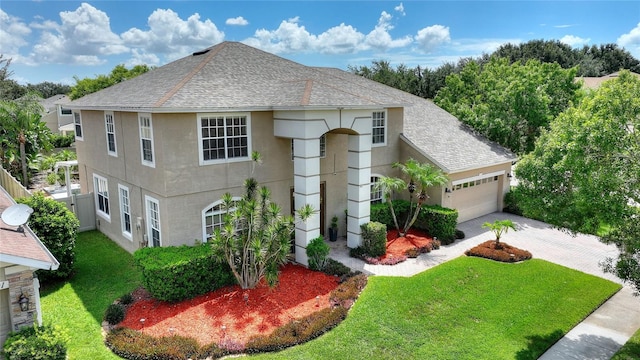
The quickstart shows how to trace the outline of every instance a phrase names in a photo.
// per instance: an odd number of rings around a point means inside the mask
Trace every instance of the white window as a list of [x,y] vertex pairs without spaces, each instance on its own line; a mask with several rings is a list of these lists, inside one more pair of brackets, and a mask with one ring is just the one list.
[[145,113],[141,113],[139,116],[139,127],[141,152],[142,164],[151,167],[155,167],[155,165],[153,135],[152,121],[151,114]]
[[83,140],[82,124],[80,112],[74,112],[73,115],[74,119],[75,131],[75,139],[78,140]]
[[381,188],[376,188],[375,185],[380,179],[380,176],[374,175],[375,176],[371,176],[370,200],[371,204],[375,204],[382,203],[383,201],[383,192]]
[[231,208],[227,209],[224,206],[224,202],[221,200],[215,202],[206,208],[202,212],[203,234],[203,242],[207,242],[212,236],[216,228],[217,229],[221,229],[224,223],[224,216],[229,213],[235,211],[237,202],[242,198],[234,196]]
[[249,160],[251,151],[250,140],[250,116],[247,114],[213,114],[209,115],[203,114],[198,117],[200,163],[201,165],[229,161],[236,161]]
[[110,207],[109,198],[108,183],[107,179],[94,173],[93,177],[94,181],[94,194],[95,198],[96,210],[97,214],[109,221],[110,221]]
[[132,232],[130,200],[129,190],[128,187],[118,184],[120,201],[121,228],[124,236],[130,240],[132,240]]
[[147,227],[147,238],[149,247],[158,247],[162,246],[161,240],[160,221],[159,204],[158,200],[148,196],[145,196],[146,209]]
[[113,112],[105,112],[105,119],[106,137],[108,154],[113,156],[117,156],[115,129],[114,117]]
[[377,111],[372,113],[372,145],[376,145],[381,146],[386,144],[386,113],[383,111]]

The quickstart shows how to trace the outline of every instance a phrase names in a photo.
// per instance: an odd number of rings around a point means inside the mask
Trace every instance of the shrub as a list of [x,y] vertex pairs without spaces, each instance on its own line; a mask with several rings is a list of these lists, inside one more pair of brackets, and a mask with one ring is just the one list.
[[457,210],[446,208],[436,205],[431,205],[427,206],[423,206],[422,210],[416,222],[415,227],[427,232],[431,236],[436,237],[440,240],[442,244],[451,244],[455,239],[455,232],[457,224],[458,214]]
[[367,255],[371,257],[378,257],[386,254],[386,225],[378,222],[369,222],[361,225],[362,237],[364,252]]
[[351,277],[342,283],[335,289],[331,292],[329,300],[332,307],[343,306],[341,307],[350,308],[366,285],[367,283],[367,277],[363,274],[359,274]]
[[309,265],[310,270],[322,271],[326,267],[327,263],[327,257],[330,251],[330,247],[326,244],[322,236],[321,236],[314,239],[308,244],[306,249],[306,253],[308,257]]
[[510,188],[512,189],[504,195],[504,204],[503,211],[509,213],[521,216],[523,215],[523,213],[519,206],[520,199],[522,195],[519,187],[515,186]]
[[50,141],[54,148],[64,148],[69,147],[74,143],[75,139],[75,135],[73,134],[66,135],[58,134],[51,134]]
[[125,309],[123,305],[119,304],[110,304],[107,309],[105,313],[104,320],[106,320],[109,324],[114,325],[119,323],[124,320],[125,316]]
[[128,305],[133,303],[134,300],[132,295],[131,293],[127,293],[123,295],[119,298],[119,300],[120,304],[124,305]]
[[4,344],[4,348],[3,352],[6,360],[66,360],[68,336],[60,329],[53,326],[45,325],[40,327],[27,327],[17,332],[13,332],[9,334]]
[[463,239],[465,238],[465,234],[462,230],[456,229],[455,232],[455,238],[456,240]]
[[323,270],[326,274],[337,276],[341,278],[347,278],[351,273],[351,269],[345,265],[333,259],[328,258],[327,263]]
[[221,287],[235,283],[235,280],[228,265],[215,259],[212,255],[212,251],[208,242],[197,246],[161,247],[144,248],[137,250],[134,254],[135,263],[142,271],[142,282],[147,291],[157,300],[175,302],[191,298],[217,289]]
[[108,333],[105,339],[106,346],[118,356],[132,360],[166,360],[195,358],[199,355],[201,350],[199,345],[195,339],[188,338],[180,336],[172,336],[156,338],[128,328],[116,328]]
[[45,271],[39,270],[35,273],[41,281],[46,281],[50,279],[64,279],[69,277],[73,273],[75,257],[75,244],[77,236],[77,231],[79,227],[79,222],[75,215],[62,203],[49,198],[45,198],[42,193],[39,192],[28,198],[19,198],[18,202],[23,203],[31,207],[35,211],[31,214],[28,225],[57,260],[59,261],[60,265],[58,269],[54,271]]

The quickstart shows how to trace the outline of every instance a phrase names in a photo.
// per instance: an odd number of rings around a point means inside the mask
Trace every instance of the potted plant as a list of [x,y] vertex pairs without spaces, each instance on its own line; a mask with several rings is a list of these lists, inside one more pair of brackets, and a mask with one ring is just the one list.
[[333,242],[337,241],[338,227],[338,217],[334,215],[331,220],[331,223],[329,229],[329,240]]

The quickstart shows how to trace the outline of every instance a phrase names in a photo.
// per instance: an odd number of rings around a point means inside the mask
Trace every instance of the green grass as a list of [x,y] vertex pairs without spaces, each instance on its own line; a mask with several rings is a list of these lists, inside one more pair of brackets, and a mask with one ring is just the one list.
[[611,359],[612,360],[635,360],[640,359],[640,328]]
[[312,342],[277,353],[257,355],[258,359],[417,359],[537,359],[543,352],[620,288],[618,284],[537,259],[518,264],[505,264],[477,258],[461,257],[410,278],[372,277],[367,287],[345,321],[333,330]]
[[[256,355],[260,359],[417,359],[536,359],[552,344],[621,287],[615,283],[537,259],[518,264],[504,264],[478,258],[461,257],[410,278],[371,277],[367,287],[345,321],[333,330],[313,341],[278,353]],[[76,274],[70,281],[43,289],[42,304],[45,322],[58,324],[68,331],[72,339],[69,345],[69,359],[119,359],[103,345],[100,325],[106,308],[113,300],[137,287],[140,282],[139,273],[133,266],[132,256],[98,232],[80,233],[77,245]]]
[[133,267],[132,256],[98,231],[81,232],[76,243],[76,254],[75,275],[67,282],[46,286],[42,290],[42,300],[43,322],[56,324],[67,330],[71,338],[68,348],[69,359],[120,359],[104,346],[101,330],[101,323],[107,307],[117,298],[135,289],[140,283],[139,271]]

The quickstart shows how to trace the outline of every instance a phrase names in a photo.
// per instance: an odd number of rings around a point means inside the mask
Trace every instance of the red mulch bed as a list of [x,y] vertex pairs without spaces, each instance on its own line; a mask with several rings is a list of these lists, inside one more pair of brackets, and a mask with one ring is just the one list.
[[429,252],[433,249],[438,248],[434,243],[433,238],[421,230],[414,229],[410,229],[404,237],[399,237],[397,230],[387,230],[387,237],[386,254],[376,259],[368,258],[364,259],[368,262],[373,264],[392,265],[405,261],[409,257],[416,257],[420,254]]
[[532,254],[528,251],[511,246],[503,242],[496,244],[496,240],[490,240],[476,246],[476,247],[469,249],[464,253],[468,256],[473,256],[486,258],[502,262],[518,262],[530,259],[532,258]]
[[141,331],[148,335],[157,336],[179,335],[195,339],[202,345],[210,344],[232,339],[235,343],[244,344],[254,335],[268,335],[276,329],[292,321],[329,307],[329,295],[338,285],[338,278],[321,272],[313,271],[299,265],[287,264],[283,268],[279,277],[279,284],[273,289],[262,283],[254,289],[243,290],[237,285],[222,288],[210,293],[188,300],[177,303],[168,303],[148,298],[139,291],[134,294],[135,302],[128,308],[125,320],[118,325]]

